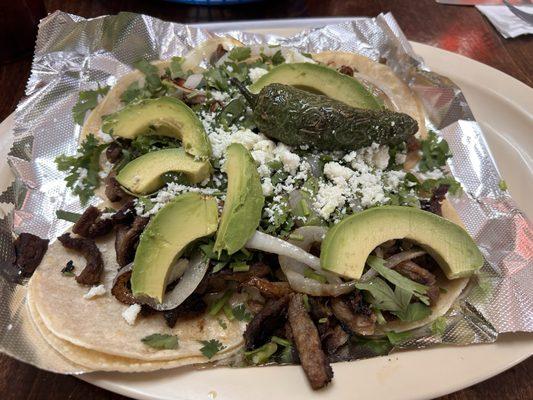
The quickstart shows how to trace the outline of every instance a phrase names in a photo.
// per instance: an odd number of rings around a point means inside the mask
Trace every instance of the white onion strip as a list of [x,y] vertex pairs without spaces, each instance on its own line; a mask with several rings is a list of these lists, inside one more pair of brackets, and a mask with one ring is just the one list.
[[257,231],[256,231],[252,237],[245,245],[246,248],[262,251],[292,258],[310,267],[315,270],[320,270],[320,259],[297,246],[279,238]]
[[166,293],[162,303],[158,303],[154,299],[148,298],[139,299],[139,301],[159,311],[169,310],[177,307],[191,295],[201,282],[208,268],[209,263],[199,251],[191,259],[181,278],[174,288],[171,291]]
[[189,76],[188,76],[184,83],[183,84],[184,87],[193,90],[191,89],[196,89],[201,82],[203,78],[203,74],[193,74]]

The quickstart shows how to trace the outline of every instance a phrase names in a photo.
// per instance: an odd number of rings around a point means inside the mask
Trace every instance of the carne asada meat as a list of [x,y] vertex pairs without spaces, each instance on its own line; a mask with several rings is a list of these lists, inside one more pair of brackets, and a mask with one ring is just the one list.
[[212,54],[209,61],[211,65],[215,65],[226,53],[227,52],[222,45],[223,44],[219,44],[216,49]]
[[86,285],[94,285],[99,284],[104,267],[104,265],[101,253],[93,239],[83,238],[74,238],[70,236],[70,233],[66,233],[57,238],[62,244],[66,248],[78,251],[83,255],[87,262],[86,266],[80,274],[75,278],[78,283]]
[[329,327],[325,333],[321,337],[321,338],[325,352],[329,355],[335,354],[339,348],[343,346],[347,343],[349,339],[349,335],[339,324]]
[[262,295],[268,298],[279,298],[287,295],[293,292],[292,290],[287,282],[271,282],[266,279],[254,276],[249,279],[243,283],[243,285],[257,288]]
[[435,305],[437,302],[439,298],[440,294],[440,290],[438,286],[436,285],[432,285],[431,287],[430,285],[426,293],[427,297],[428,295],[430,305]]
[[123,205],[111,218],[115,225],[120,224],[131,224],[136,216],[135,205],[134,200],[130,200]]
[[42,260],[47,250],[48,246],[49,240],[41,238],[35,235],[28,233],[21,233],[14,242],[15,256],[15,260],[14,264],[18,267],[21,274],[25,277],[30,277]]
[[99,209],[93,206],[89,206],[75,224],[72,229],[72,232],[86,238],[95,238],[109,233],[113,228],[114,222],[111,218],[101,219],[102,213]]
[[406,277],[414,281],[424,285],[430,286],[435,285],[436,281],[435,275],[420,266],[414,262],[410,260],[401,263],[395,266],[394,268],[397,272]]
[[131,271],[125,272],[116,279],[111,290],[111,292],[116,299],[123,304],[132,305],[138,302],[133,295],[131,289],[130,285]]
[[201,295],[193,293],[181,304],[175,308],[170,310],[164,311],[163,315],[167,325],[169,328],[173,328],[178,320],[185,319],[189,319],[194,318],[204,313],[207,306],[203,299]]
[[315,390],[322,388],[330,382],[333,376],[333,371],[322,348],[317,329],[304,307],[303,296],[300,294],[296,294],[291,297],[288,308],[288,317],[294,341],[300,360],[302,366],[312,388]]
[[107,148],[105,153],[106,157],[109,162],[114,164],[120,160],[122,156],[122,147],[116,142],[111,142]]
[[286,310],[291,296],[285,296],[279,299],[266,301],[267,302],[260,312],[256,314],[252,320],[248,324],[244,333],[245,345],[247,350],[252,350],[265,344],[270,338],[276,330],[284,326],[286,319]]
[[342,65],[338,70],[340,73],[345,75],[352,76],[353,78],[354,70],[352,67],[346,65]]
[[123,226],[125,225],[118,226],[116,230],[115,247],[117,263],[122,267],[133,261],[140,236],[149,221],[149,218],[141,217],[136,216],[131,227]]
[[421,207],[423,210],[431,212],[437,215],[442,216],[442,203],[445,199],[447,193],[449,189],[449,185],[443,184],[437,187],[433,192],[431,198],[428,200],[421,200]]
[[354,312],[352,307],[346,302],[340,298],[331,298],[331,306],[333,313],[343,327],[352,333],[357,335],[366,336],[374,334],[376,320],[376,316],[369,310],[371,312],[365,312],[362,310],[357,310],[360,312]]
[[107,177],[105,180],[105,194],[108,199],[112,202],[116,202],[131,199],[131,196],[124,191],[118,182],[115,177],[116,173],[112,172]]
[[225,269],[213,274],[208,274],[200,284],[196,290],[197,293],[208,293],[219,292],[225,290],[229,281],[232,281],[240,283],[244,283],[253,277],[257,277],[261,278],[267,276],[272,272],[269,266],[260,262],[256,262],[250,266],[249,271],[235,272],[230,269]]

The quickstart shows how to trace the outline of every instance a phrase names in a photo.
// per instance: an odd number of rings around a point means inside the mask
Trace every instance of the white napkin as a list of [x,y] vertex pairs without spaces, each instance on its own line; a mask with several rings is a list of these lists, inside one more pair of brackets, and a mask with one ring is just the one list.
[[[477,5],[476,8],[487,17],[490,21],[502,35],[505,38],[512,38],[526,34],[533,34],[533,24],[530,24],[520,18],[513,13],[504,5],[487,6],[483,5]],[[524,12],[533,13],[533,6],[515,6]]]

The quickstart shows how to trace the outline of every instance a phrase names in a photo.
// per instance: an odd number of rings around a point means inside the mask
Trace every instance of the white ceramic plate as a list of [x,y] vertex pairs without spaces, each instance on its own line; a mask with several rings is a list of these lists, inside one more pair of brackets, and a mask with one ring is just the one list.
[[[526,334],[510,334],[501,336],[497,343],[464,347],[443,347],[398,353],[385,357],[333,365],[335,377],[329,388],[319,392],[311,392],[300,366],[290,366],[239,369],[223,368],[199,370],[193,367],[139,374],[94,373],[80,377],[88,382],[109,390],[139,399],[166,399],[269,400],[273,398],[312,399],[322,400],[359,398],[364,399],[425,399],[440,396],[469,386],[493,376],[511,367],[533,354],[533,336]],[[459,55],[421,44],[413,43],[415,49],[433,70],[451,78],[462,88],[477,119],[481,124],[489,145],[514,198],[529,217],[533,216],[532,192],[533,188],[533,90],[515,79],[492,68]],[[235,29],[260,31],[288,35],[308,26],[316,26],[338,22],[343,19],[315,19],[233,23],[205,24],[201,26],[220,30]],[[9,117],[0,126],[0,160],[5,159],[3,153],[10,140],[9,135],[13,122]],[[0,169],[0,189],[4,188],[9,175],[4,165]]]

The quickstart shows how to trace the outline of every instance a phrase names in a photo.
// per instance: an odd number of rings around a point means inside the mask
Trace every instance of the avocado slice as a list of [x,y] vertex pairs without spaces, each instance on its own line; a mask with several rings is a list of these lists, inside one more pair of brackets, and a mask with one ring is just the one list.
[[212,234],[216,231],[218,223],[218,212],[216,202],[214,198],[206,196],[193,192],[188,192],[177,197],[163,207],[150,221],[141,236],[135,255],[131,279],[131,287],[134,297],[148,297],[162,302],[170,272],[174,263],[182,254],[187,245],[198,239]]
[[375,247],[389,240],[405,238],[416,243],[428,252],[438,263],[449,280],[469,276],[481,268],[483,264],[483,257],[474,241],[463,228],[437,215],[411,207],[399,206],[380,206],[363,211],[345,218],[330,230],[322,243],[320,260],[322,268],[352,279],[360,279],[368,256]]
[[147,153],[129,162],[121,169],[116,178],[119,183],[130,192],[136,195],[143,195],[151,193],[155,191],[164,185],[161,175],[167,172],[180,172],[184,174],[191,184],[198,183],[209,177],[211,169],[209,162],[197,160],[192,156],[188,154],[181,148],[169,148]]
[[291,63],[279,65],[275,67],[256,81],[249,88],[252,93],[259,93],[263,87],[273,83],[279,83],[296,87],[300,89],[327,96],[333,99],[340,101],[353,107],[377,110],[381,108],[380,102],[358,81],[354,78],[340,73],[333,69],[322,65],[309,63]]
[[180,139],[186,152],[192,155],[205,159],[209,158],[211,151],[210,143],[202,124],[194,112],[184,103],[177,99],[170,97],[163,97],[155,99],[146,99],[129,105],[118,111],[103,118],[102,131],[113,136],[118,136],[128,139],[132,139],[139,135],[154,133],[160,135],[174,137]]
[[243,145],[235,143],[227,147],[226,154],[225,169],[228,176],[228,184],[226,198],[214,247],[214,251],[220,254],[224,249],[231,255],[241,249],[254,233],[260,222],[264,200],[260,179],[255,163],[250,153]]

